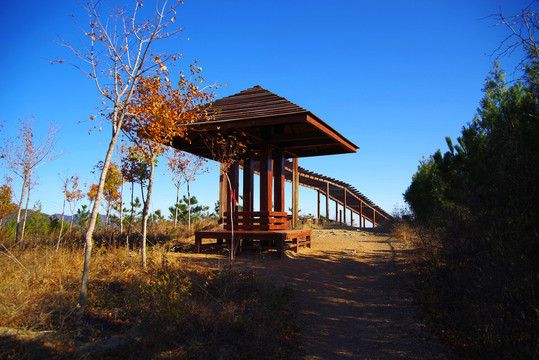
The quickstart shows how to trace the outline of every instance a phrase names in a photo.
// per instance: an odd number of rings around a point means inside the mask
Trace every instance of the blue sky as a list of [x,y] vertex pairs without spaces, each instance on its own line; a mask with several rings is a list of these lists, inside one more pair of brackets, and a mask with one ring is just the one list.
[[[510,16],[528,5],[529,1],[484,0],[466,1],[311,1],[301,0],[247,1],[187,0],[180,6],[176,22],[184,29],[181,37],[158,43],[156,50],[182,52],[185,69],[191,60],[197,59],[207,83],[228,83],[217,91],[217,97],[227,96],[255,85],[259,85],[311,111],[360,147],[356,154],[300,159],[300,166],[352,184],[388,212],[403,204],[402,194],[407,188],[421,158],[445,146],[444,136],[457,137],[463,125],[472,120],[482,96],[481,88],[494,59],[490,56],[507,34],[490,16],[501,12]],[[96,163],[104,158],[110,132],[108,124],[102,123],[103,133],[87,131],[97,124],[86,119],[95,114],[100,101],[93,82],[68,65],[51,65],[49,60],[68,56],[67,50],[50,41],[60,36],[76,43],[85,39],[71,19],[72,13],[81,24],[85,24],[84,12],[77,1],[4,1],[0,7],[0,30],[4,35],[0,40],[0,121],[6,122],[0,136],[15,137],[19,118],[36,117],[35,132],[44,135],[50,120],[61,127],[57,149],[64,152],[64,156],[38,169],[39,185],[32,195],[31,204],[39,200],[46,213],[62,212],[61,175],[75,173],[90,184],[97,181],[90,171]],[[213,164],[208,174],[200,176],[192,186],[192,194],[212,208],[218,197],[218,170]],[[175,191],[162,160],[159,166],[152,209],[165,209],[174,203]],[[315,213],[316,192],[305,189],[299,193],[303,213]],[[510,74],[519,58],[503,58],[501,64]],[[148,12],[154,1],[146,0],[144,7]],[[8,173],[4,165],[0,172]]]

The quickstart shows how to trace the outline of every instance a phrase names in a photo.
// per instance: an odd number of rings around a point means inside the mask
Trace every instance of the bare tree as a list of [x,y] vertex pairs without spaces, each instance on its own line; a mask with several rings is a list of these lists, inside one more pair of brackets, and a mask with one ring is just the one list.
[[2,150],[2,156],[7,162],[11,171],[22,179],[22,184],[19,203],[19,208],[17,214],[17,221],[15,239],[15,243],[18,243],[22,236],[22,229],[25,225],[21,223],[21,217],[22,205],[26,196],[28,204],[29,198],[29,191],[32,181],[32,177],[36,169],[42,165],[59,157],[61,153],[54,153],[58,128],[51,123],[49,125],[48,132],[46,138],[39,138],[36,143],[33,130],[34,117],[32,116],[24,121],[19,119],[20,125],[17,142],[14,142],[9,139],[5,138]]
[[[82,62],[73,65],[94,81],[98,92],[108,101],[108,106],[101,112],[112,124],[112,133],[100,177],[97,194],[85,239],[85,256],[78,307],[82,312],[87,300],[87,295],[89,272],[93,242],[92,238],[96,223],[101,198],[103,194],[106,177],[114,150],[127,113],[127,105],[130,101],[140,77],[150,70],[176,58],[176,55],[156,54],[151,52],[155,41],[173,36],[182,30],[178,28],[168,29],[174,25],[175,17],[174,6],[169,6],[166,0],[156,5],[154,18],[138,22],[138,16],[143,1],[137,0],[133,2],[133,8],[119,7],[116,2],[110,2],[89,0],[86,8],[89,20],[88,26],[81,28],[88,42],[87,46],[79,50],[63,39],[58,42],[73,52]],[[55,60],[60,63],[66,60]]]
[[60,244],[63,232],[63,227],[65,211],[66,202],[67,198],[67,194],[68,190],[67,190],[70,179],[66,172],[65,178],[62,179],[62,187],[63,201],[62,212],[60,220],[60,230],[56,246],[56,251],[58,251]]
[[494,52],[498,58],[511,55],[516,51],[524,51],[525,55],[522,59],[519,65],[521,70],[533,65],[537,66],[537,62],[539,58],[539,46],[536,40],[537,34],[539,30],[539,13],[531,9],[538,2],[532,2],[528,7],[522,10],[520,14],[510,16],[506,16],[501,13],[494,16],[497,20],[496,26],[502,26],[509,30],[507,35],[500,45]]
[[184,182],[187,186],[188,212],[188,227],[190,230],[191,220],[191,206],[190,183],[195,180],[196,176],[208,171],[207,167],[203,166],[207,163],[207,160],[201,157],[183,152],[174,148],[172,154],[167,155],[168,162],[167,164],[172,173],[172,180],[176,188],[176,194],[175,215],[174,224],[177,225],[177,218],[179,198],[179,189]]
[[61,225],[56,247],[56,250],[58,250],[61,241],[63,230],[64,217],[65,213],[66,201],[69,205],[71,214],[71,216],[68,233],[70,233],[72,228],[74,213],[76,207],[78,202],[84,195],[82,191],[78,187],[78,176],[76,175],[69,176],[66,171],[65,178],[62,179],[62,184],[63,202],[61,218]]
[[[71,233],[74,217],[74,213],[77,207],[78,202],[85,197],[85,193],[79,187],[79,178],[77,175],[73,175],[70,179],[71,186],[71,190],[66,190],[66,199],[69,204],[71,216],[69,228],[69,233]],[[86,187],[86,183],[82,186]]]

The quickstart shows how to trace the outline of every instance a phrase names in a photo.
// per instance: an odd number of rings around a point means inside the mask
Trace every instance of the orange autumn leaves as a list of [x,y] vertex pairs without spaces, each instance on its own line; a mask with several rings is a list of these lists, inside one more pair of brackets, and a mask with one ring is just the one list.
[[128,110],[124,121],[123,130],[127,137],[140,147],[144,148],[147,153],[154,155],[162,153],[164,145],[169,144],[174,137],[186,137],[187,133],[186,125],[206,117],[205,105],[213,99],[214,93],[205,90],[215,87],[199,88],[203,80],[200,75],[201,68],[197,67],[195,63],[191,64],[190,71],[191,75],[189,79],[181,72],[177,87],[173,86],[169,78],[169,72],[157,56],[154,60],[156,64],[156,71],[155,76],[142,77],[139,81],[131,101],[128,105]]

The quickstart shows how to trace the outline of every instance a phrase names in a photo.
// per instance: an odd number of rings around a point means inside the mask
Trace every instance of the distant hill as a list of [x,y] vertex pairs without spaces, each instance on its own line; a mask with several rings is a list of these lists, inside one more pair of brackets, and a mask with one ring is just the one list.
[[[69,222],[70,222],[72,217],[70,215],[64,214],[64,221]],[[52,217],[59,218],[57,219],[62,219],[62,214],[53,214]],[[77,217],[75,214],[73,217],[74,221],[76,221]]]
[[[39,215],[45,216],[50,224],[53,219],[55,217],[44,213],[35,211],[28,208],[27,213],[27,220],[34,216]],[[17,210],[6,215],[3,219],[3,224],[6,224],[14,220],[16,220],[17,216]],[[25,212],[24,208],[21,213],[21,218],[24,217],[24,210]]]
[[[55,218],[60,219],[62,218],[62,215],[57,213],[52,215],[47,214],[42,212],[38,212],[30,209],[28,209],[27,220],[34,216],[39,214],[46,217],[49,223]],[[14,220],[16,220],[17,216],[17,211],[7,214],[2,220],[2,224],[7,224]],[[72,217],[68,214],[64,214],[64,221],[70,223]],[[99,214],[103,222],[107,215]],[[73,217],[74,223],[77,219],[76,213]],[[24,208],[21,213],[21,219],[24,215]]]

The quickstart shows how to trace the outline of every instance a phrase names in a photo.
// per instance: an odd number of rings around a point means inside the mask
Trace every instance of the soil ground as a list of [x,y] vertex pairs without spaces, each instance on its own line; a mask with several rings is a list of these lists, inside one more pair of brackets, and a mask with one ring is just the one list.
[[[271,253],[245,252],[237,257],[233,268],[242,271],[251,270],[285,283],[293,289],[299,324],[301,351],[294,357],[308,359],[456,359],[427,328],[419,316],[420,306],[414,302],[412,294],[407,290],[404,271],[407,249],[404,243],[390,235],[365,229],[361,230],[326,229],[313,231],[312,248],[301,248],[298,254],[288,250],[281,260]],[[206,262],[208,266],[226,267],[227,261],[224,255],[210,254],[189,255],[191,261]]]

